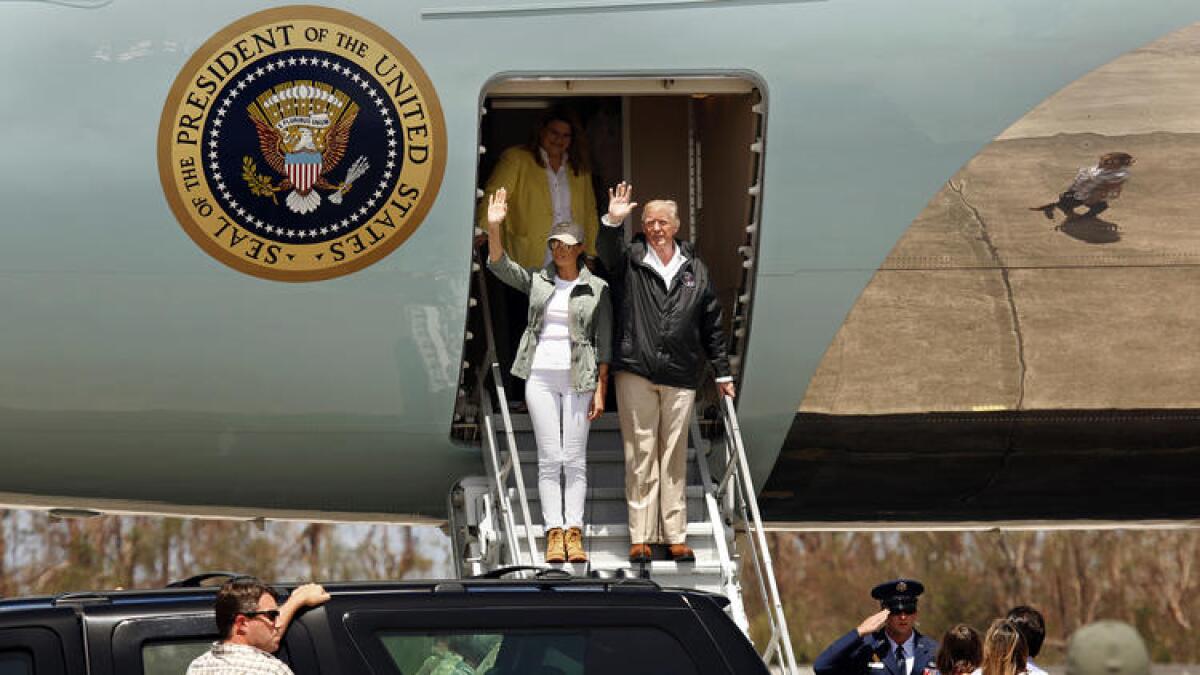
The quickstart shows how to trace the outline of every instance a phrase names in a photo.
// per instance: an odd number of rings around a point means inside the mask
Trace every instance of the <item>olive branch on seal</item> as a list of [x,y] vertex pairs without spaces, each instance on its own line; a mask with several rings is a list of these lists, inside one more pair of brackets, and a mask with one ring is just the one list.
[[263,175],[257,173],[257,167],[253,159],[249,156],[244,156],[243,161],[243,169],[242,176],[249,188],[252,194],[271,198],[273,204],[278,204],[275,195],[276,190],[270,177]]

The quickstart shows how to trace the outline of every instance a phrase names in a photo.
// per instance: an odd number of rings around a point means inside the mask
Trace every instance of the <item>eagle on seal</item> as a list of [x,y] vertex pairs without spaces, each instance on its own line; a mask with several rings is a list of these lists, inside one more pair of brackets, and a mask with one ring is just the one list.
[[351,177],[345,183],[333,184],[324,176],[337,167],[345,155],[349,141],[351,128],[358,114],[358,107],[353,105],[325,128],[301,124],[278,128],[254,115],[250,116],[256,128],[260,150],[267,164],[276,172],[286,176],[272,191],[291,190],[284,201],[293,212],[304,214],[314,211],[323,201],[317,189],[336,191],[330,200],[340,204],[340,195],[349,190]]

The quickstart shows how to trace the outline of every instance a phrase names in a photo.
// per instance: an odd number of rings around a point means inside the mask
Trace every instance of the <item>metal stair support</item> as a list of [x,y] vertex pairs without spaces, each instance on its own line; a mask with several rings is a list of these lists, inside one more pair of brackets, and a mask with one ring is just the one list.
[[[708,591],[727,596],[731,601],[729,612],[743,630],[748,627],[737,578],[740,563],[730,557],[733,529],[727,526],[716,505],[715,486],[709,474],[704,451],[689,446],[687,462],[688,544],[696,551],[695,563],[676,563],[667,559],[665,546],[656,551],[656,559],[645,565],[628,562],[629,537],[627,504],[624,491],[625,471],[624,455],[617,413],[609,412],[593,422],[589,436],[587,459],[588,488],[585,509],[584,541],[589,557],[589,563],[553,565],[579,576],[595,572],[606,575],[647,576],[662,585]],[[536,484],[536,444],[528,415],[509,415],[526,484]],[[532,522],[529,530],[518,522],[515,535],[522,540],[531,535],[538,543],[538,565],[544,565],[542,554],[545,541],[537,490],[528,493]],[[500,426],[501,414],[492,414],[490,422],[493,429]],[[693,433],[693,442],[700,437]]]
[[750,550],[752,567],[760,596],[764,602],[770,630],[768,641],[760,656],[769,665],[773,664],[786,673],[797,673],[798,669],[782,603],[774,573],[773,564],[767,543],[739,424],[733,400],[722,396],[721,412],[724,429],[724,453],[714,453],[713,459],[724,463],[721,468],[722,476],[716,495],[718,501],[732,502],[733,510],[740,514],[741,523],[746,530],[748,546]]

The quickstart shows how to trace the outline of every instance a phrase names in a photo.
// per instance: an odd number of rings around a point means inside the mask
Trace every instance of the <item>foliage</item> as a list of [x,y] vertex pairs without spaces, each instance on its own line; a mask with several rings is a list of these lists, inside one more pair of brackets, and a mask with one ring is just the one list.
[[156,587],[206,571],[228,571],[254,575],[268,581],[313,580],[324,581],[393,579],[448,574],[437,567],[439,548],[444,549],[444,536],[432,529],[393,525],[337,525],[311,523],[209,520],[138,516],[105,516],[88,519],[55,519],[42,512],[0,511],[0,596],[61,593],[68,591]]
[[249,156],[243,157],[243,171],[242,176],[252,194],[260,196],[270,197],[273,203],[277,204],[275,196],[276,189],[271,178],[257,173],[257,166],[253,159]]
[[[1200,657],[1200,645],[1192,634],[1194,618],[1200,616],[1200,572],[1194,568],[1200,556],[1200,531],[1178,530],[1005,531],[870,533],[772,533],[771,548],[797,659],[809,663],[829,644],[879,608],[868,594],[873,584],[899,577],[919,578],[928,588],[920,603],[920,630],[936,639],[951,625],[964,621],[983,631],[995,617],[1020,604],[1032,605],[1044,613],[1048,636],[1038,664],[1062,664],[1067,640],[1076,628],[1099,619],[1114,618],[1134,624],[1146,640],[1155,662],[1195,663]],[[761,605],[748,601],[756,643],[763,644],[768,633]],[[742,585],[749,595],[755,583],[747,576]]]

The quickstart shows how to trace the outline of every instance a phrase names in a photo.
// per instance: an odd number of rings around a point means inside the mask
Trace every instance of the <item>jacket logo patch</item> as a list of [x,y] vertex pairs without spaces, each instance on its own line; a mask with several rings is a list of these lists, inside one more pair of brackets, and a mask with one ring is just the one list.
[[696,281],[695,277],[693,273],[689,271],[684,271],[681,276],[681,280],[684,286],[688,288],[694,288],[696,285]]
[[251,275],[282,281],[306,281],[333,278],[361,269],[387,256],[416,230],[436,198],[445,163],[446,134],[437,95],[417,60],[395,39],[375,25],[346,12],[310,6],[290,6],[263,11],[238,20],[209,39],[181,69],[164,106],[157,143],[160,177],[172,211],[187,234],[203,249],[224,264]]

